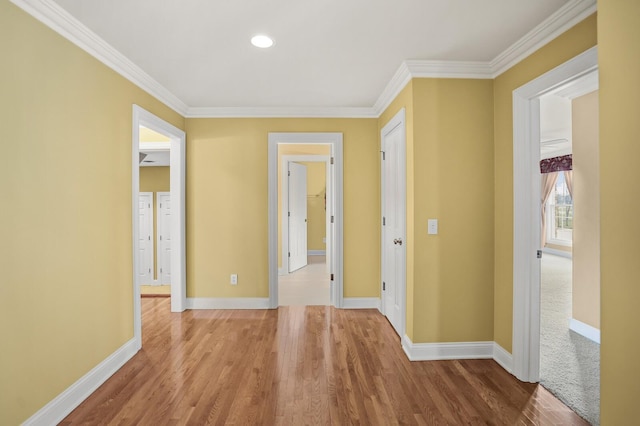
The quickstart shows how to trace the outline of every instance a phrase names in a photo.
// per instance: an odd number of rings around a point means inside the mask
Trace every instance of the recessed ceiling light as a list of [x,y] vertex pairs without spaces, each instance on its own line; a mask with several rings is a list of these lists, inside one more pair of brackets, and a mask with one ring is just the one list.
[[253,37],[252,36],[251,43],[255,46],[261,48],[267,48],[271,47],[274,43],[274,41],[269,37],[265,35],[257,35]]

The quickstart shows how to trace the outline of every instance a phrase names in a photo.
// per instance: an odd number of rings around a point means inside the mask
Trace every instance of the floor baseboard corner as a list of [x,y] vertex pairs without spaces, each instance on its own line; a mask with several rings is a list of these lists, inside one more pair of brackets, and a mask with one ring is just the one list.
[[95,367],[47,404],[23,423],[24,426],[46,426],[59,423],[88,397],[138,352],[135,339],[131,339],[101,362]]
[[349,298],[345,297],[343,300],[343,309],[380,309],[380,299],[376,297],[354,298]]
[[512,354],[507,351],[500,345],[496,342],[493,342],[493,359],[504,369],[511,374],[513,374],[513,358]]
[[410,361],[450,360],[459,359],[491,359],[493,356],[493,348],[494,342],[457,342],[435,343],[413,343],[409,337],[405,335],[402,340],[402,346]]

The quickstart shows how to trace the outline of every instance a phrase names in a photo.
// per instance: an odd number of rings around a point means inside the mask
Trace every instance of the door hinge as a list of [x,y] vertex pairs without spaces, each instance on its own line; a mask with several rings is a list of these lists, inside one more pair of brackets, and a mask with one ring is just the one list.
[[160,209],[162,209],[162,203],[160,203]]
[[149,267],[149,273],[151,273],[151,269]]
[[150,241],[150,236],[148,236],[148,240]]
[[288,176],[292,175],[291,174],[289,170],[288,172]]
[[160,273],[162,274],[163,273],[163,269],[161,267],[160,269]]
[[288,257],[291,257],[290,252],[288,252]]
[[150,208],[150,204],[148,204],[148,208]]
[[381,151],[382,155],[382,159],[383,161],[386,160],[386,155],[385,151]]
[[385,226],[386,224],[386,217],[383,217],[382,220],[382,225]]
[[541,259],[542,257],[542,250],[537,250],[537,254],[536,255],[538,259]]
[[332,214],[331,219],[331,223],[334,223],[334,217]]
[[288,217],[290,217],[290,212],[288,212]]
[[159,236],[160,241],[162,241],[162,235]]
[[331,273],[330,278],[331,281],[334,281],[334,275],[335,274]]
[[333,165],[334,163],[334,157],[331,157],[330,160],[330,164]]
[[383,282],[383,289],[381,290],[385,291],[386,289],[386,284],[387,283]]

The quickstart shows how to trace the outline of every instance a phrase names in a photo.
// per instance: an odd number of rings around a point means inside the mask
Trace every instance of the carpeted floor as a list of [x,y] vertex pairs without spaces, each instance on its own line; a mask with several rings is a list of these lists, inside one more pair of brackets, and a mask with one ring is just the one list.
[[571,290],[572,280],[571,259],[551,255],[544,253],[542,260],[541,301],[541,384],[593,425],[599,425],[600,389],[600,345],[568,329],[571,316]]

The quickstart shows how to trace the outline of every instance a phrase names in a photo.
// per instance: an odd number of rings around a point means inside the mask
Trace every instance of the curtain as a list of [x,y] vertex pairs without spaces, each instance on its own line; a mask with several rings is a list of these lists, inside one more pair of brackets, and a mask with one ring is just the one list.
[[541,248],[545,247],[546,241],[546,204],[553,188],[557,180],[558,176],[558,172],[554,172],[550,173],[546,173],[541,175],[541,241]]
[[572,170],[568,170],[570,171],[564,171],[564,176],[567,188],[572,199],[573,199],[573,194],[572,175]]

